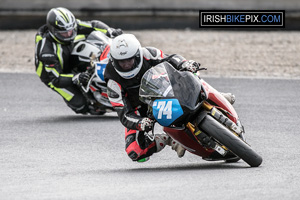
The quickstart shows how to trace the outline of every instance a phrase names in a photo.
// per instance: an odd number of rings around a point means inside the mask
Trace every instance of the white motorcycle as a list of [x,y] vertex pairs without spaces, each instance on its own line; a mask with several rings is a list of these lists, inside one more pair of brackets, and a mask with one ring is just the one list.
[[108,64],[110,53],[111,38],[108,37],[103,33],[99,31],[94,31],[84,40],[75,43],[74,47],[71,54],[71,60],[75,68],[76,72],[80,72],[87,71],[90,75],[91,78],[86,86],[81,85],[80,89],[89,102],[91,110],[91,114],[98,115],[103,115],[104,113],[114,111],[114,110],[108,98],[106,84],[104,80],[104,74],[107,63]]

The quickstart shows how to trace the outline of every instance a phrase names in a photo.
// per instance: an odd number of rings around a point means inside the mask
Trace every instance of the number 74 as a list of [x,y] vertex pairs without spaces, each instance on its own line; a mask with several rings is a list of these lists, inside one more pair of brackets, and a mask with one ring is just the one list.
[[152,106],[157,106],[157,110],[158,108],[159,110],[157,118],[159,119],[162,119],[162,115],[166,115],[167,120],[168,119],[172,119],[172,101],[160,101],[158,102],[154,102],[154,105]]

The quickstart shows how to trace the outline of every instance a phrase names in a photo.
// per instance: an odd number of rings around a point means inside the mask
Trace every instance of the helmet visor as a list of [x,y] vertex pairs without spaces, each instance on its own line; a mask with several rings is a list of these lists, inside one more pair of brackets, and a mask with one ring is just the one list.
[[74,39],[76,35],[76,29],[70,29],[72,30],[57,31],[56,30],[56,35],[58,38],[64,40],[62,41],[66,41]]
[[126,72],[127,72],[133,69],[135,61],[134,57],[132,58],[131,58],[123,60],[119,60],[117,61],[121,71]]

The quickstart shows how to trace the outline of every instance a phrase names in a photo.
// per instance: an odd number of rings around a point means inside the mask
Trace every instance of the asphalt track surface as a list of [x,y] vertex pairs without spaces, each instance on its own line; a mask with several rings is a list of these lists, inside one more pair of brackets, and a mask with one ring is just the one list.
[[177,158],[176,153],[168,147],[158,154],[153,155],[147,163],[135,163],[128,158],[124,150],[124,130],[118,119],[114,113],[99,117],[76,115],[66,106],[60,96],[45,87],[35,74],[0,73],[0,199],[157,199],[232,199],[300,199],[300,161],[299,113],[300,107],[300,80],[228,78],[205,78],[212,86],[221,91],[234,93],[237,98],[235,107],[245,127],[247,139],[254,149],[265,159],[259,168],[251,168],[243,161],[231,164],[220,162],[209,162],[188,153],[181,159]]

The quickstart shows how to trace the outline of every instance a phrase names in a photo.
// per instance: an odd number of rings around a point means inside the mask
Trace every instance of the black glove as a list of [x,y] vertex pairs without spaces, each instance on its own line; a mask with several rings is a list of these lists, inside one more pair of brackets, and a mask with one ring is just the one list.
[[107,35],[112,38],[117,36],[123,34],[123,31],[122,30],[118,28],[119,29],[109,28],[107,31]]
[[200,68],[200,63],[198,63],[192,60],[191,60],[184,62],[181,67],[181,70],[185,70],[189,71],[193,73],[197,72]]
[[72,79],[73,83],[77,85],[87,85],[90,79],[90,77],[89,73],[85,72],[81,72],[83,73],[79,73],[75,75]]
[[142,131],[148,132],[152,130],[154,122],[155,121],[149,118],[146,117],[142,119],[139,123],[139,130]]

